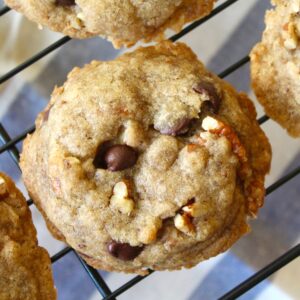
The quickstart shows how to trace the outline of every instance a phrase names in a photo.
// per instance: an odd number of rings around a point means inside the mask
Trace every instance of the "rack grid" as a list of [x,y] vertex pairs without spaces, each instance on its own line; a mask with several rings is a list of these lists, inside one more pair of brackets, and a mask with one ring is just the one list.
[[[235,299],[244,294],[271,275],[282,268],[289,263],[300,256],[300,244],[298,244],[276,259],[259,271],[220,297],[219,300],[228,300]],[[110,300],[114,299],[156,271],[149,270],[149,274],[145,276],[136,276],[112,292],[107,284],[97,270],[86,264],[84,260],[70,247],[66,247],[51,257],[52,264],[54,263],[69,253],[73,251],[101,295],[103,300]],[[19,163],[20,154],[16,146],[18,143],[23,141],[27,134],[34,132],[35,127],[31,126],[15,137],[11,138],[4,127],[0,122],[0,142],[2,145],[0,148],[0,155],[7,151],[20,170]],[[50,53],[66,44],[72,38],[65,36],[41,51],[0,77],[0,85],[30,66]],[[217,6],[209,15],[202,19],[194,22],[187,26],[180,32],[169,38],[174,42],[215,16],[239,0],[228,0]],[[300,165],[275,182],[266,189],[266,196],[270,194],[296,176],[300,174]],[[219,77],[223,78],[231,74],[244,65],[249,62],[249,56],[246,55],[219,74]],[[0,9],[0,17],[8,13],[11,9],[5,6]],[[269,117],[265,115],[258,119],[258,123],[262,124],[268,121]],[[27,201],[28,205],[32,205],[33,201],[30,199]]]

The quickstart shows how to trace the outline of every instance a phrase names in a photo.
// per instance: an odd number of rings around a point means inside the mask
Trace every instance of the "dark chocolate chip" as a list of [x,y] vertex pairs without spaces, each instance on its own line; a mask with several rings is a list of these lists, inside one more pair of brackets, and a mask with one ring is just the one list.
[[75,4],[75,0],[56,0],[55,4],[59,6],[74,6]]
[[205,107],[212,111],[213,113],[217,113],[219,110],[221,102],[221,99],[217,92],[217,91],[213,84],[208,82],[203,81],[194,85],[193,88],[194,91],[200,94],[204,94],[209,98],[209,102],[205,101],[206,102]]
[[115,241],[111,241],[108,245],[107,248],[109,253],[113,256],[119,259],[126,261],[132,260],[136,258],[142,251],[144,247],[145,246],[131,246],[130,244],[126,243],[119,243]]
[[217,112],[214,108],[211,102],[209,101],[204,101],[201,106],[201,112],[204,112],[205,114],[207,113],[211,113],[216,114]]
[[106,151],[112,146],[112,142],[111,141],[107,141],[105,142],[104,142],[98,147],[95,158],[94,159],[93,163],[96,168],[101,168],[106,169],[107,167],[106,163],[104,158],[105,156]]
[[131,167],[136,163],[138,156],[136,151],[131,147],[127,145],[112,145],[106,152],[104,158],[104,160],[106,164],[108,170],[113,171],[120,171]]
[[163,134],[165,134],[173,136],[177,136],[185,134],[189,131],[191,122],[192,120],[187,118],[183,118],[178,121],[177,122],[174,126],[169,128],[163,129],[160,132]]

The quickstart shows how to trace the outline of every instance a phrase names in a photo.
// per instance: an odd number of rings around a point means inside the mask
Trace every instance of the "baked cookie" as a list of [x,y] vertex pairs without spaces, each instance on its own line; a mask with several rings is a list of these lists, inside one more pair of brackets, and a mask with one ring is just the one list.
[[130,46],[142,39],[148,42],[154,39],[162,39],[164,31],[168,28],[179,31],[183,25],[194,20],[199,19],[207,15],[211,12],[215,0],[125,0],[121,1],[117,0],[103,0],[99,1],[87,0],[46,0],[42,1],[20,0],[5,0],[8,6],[22,13],[31,20],[48,27],[55,31],[61,32],[75,38],[85,38],[93,36],[102,36],[107,38],[113,42],[116,47],[124,46]]
[[96,268],[112,271],[133,272],[145,275],[147,267],[156,270],[173,270],[192,266],[227,249],[242,235],[248,231],[247,216],[255,216],[264,199],[264,178],[269,169],[271,153],[268,141],[256,121],[256,111],[246,95],[237,93],[232,87],[208,71],[188,47],[180,43],[165,42],[156,46],[139,49],[109,62],[95,61],[81,69],[76,68],[69,74],[67,82],[61,87],[55,89],[48,107],[37,118],[36,131],[25,139],[21,162],[24,180],[31,196],[44,215],[54,236],[65,241],[78,251],[87,262]]
[[274,0],[273,3],[277,7],[271,10],[266,13],[266,29],[263,35],[262,41],[254,47],[251,53],[251,69],[252,85],[258,99],[264,107],[267,114],[285,128],[291,136],[300,137],[300,39],[300,0]]
[[31,213],[23,196],[13,183],[11,179],[2,173],[0,173],[0,300],[52,300],[57,298],[51,271],[51,262],[48,254],[45,249],[38,246],[36,235],[36,231],[32,222]]

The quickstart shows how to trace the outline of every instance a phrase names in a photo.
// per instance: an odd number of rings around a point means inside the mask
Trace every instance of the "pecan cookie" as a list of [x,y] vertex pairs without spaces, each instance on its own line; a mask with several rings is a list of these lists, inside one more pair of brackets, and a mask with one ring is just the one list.
[[300,0],[274,0],[273,3],[277,7],[271,10],[266,13],[266,28],[261,42],[255,46],[251,53],[251,67],[252,85],[258,99],[264,107],[267,114],[285,128],[291,136],[300,137],[300,55]]
[[142,39],[146,41],[150,41],[154,39],[162,39],[164,31],[168,28],[178,31],[187,23],[205,16],[211,12],[215,0],[125,0],[121,1],[117,0],[103,0],[99,1],[85,0],[46,0],[42,1],[20,0],[5,0],[7,5],[22,13],[30,19],[55,31],[61,32],[75,38],[85,38],[93,36],[102,36],[107,38],[113,42],[116,47],[124,46],[130,46]]
[[36,232],[31,217],[31,213],[23,196],[13,183],[12,180],[2,173],[0,173],[0,300],[52,300],[57,298],[51,271],[51,262],[48,254],[45,249],[39,247],[37,243]]
[[226,250],[242,235],[248,231],[247,216],[255,216],[264,199],[264,178],[269,169],[271,153],[268,141],[256,121],[256,111],[246,95],[237,93],[232,87],[208,71],[188,47],[180,43],[165,42],[156,46],[139,49],[109,62],[94,61],[83,68],[74,68],[64,86],[55,89],[48,107],[37,118],[36,131],[25,140],[21,161],[24,180],[31,196],[46,218],[50,229],[56,237],[65,241],[78,251],[89,264],[99,269],[145,274],[147,268],[158,270],[192,267],[199,262]]

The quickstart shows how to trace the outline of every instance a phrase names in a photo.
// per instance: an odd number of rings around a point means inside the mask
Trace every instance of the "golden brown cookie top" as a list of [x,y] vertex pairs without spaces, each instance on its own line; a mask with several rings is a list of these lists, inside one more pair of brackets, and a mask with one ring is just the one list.
[[[93,62],[81,69],[75,68],[64,85],[55,89],[48,107],[36,120],[37,131],[25,141],[21,164],[26,185],[33,198],[50,221],[62,234],[70,245],[82,253],[102,262],[102,268],[130,272],[141,272],[145,267],[171,269],[194,264],[199,261],[204,245],[210,244],[239,216],[246,222],[246,214],[253,215],[262,204],[264,196],[264,177],[269,168],[270,158],[270,148],[267,140],[257,123],[254,107],[245,95],[237,93],[226,83],[205,69],[190,49],[182,43],[175,44],[165,42],[154,47],[142,48],[109,62]],[[194,247],[196,255],[186,252]],[[172,260],[178,255],[177,262]]]
[[251,53],[251,69],[252,85],[258,99],[264,107],[267,114],[287,130],[289,134],[296,137],[300,135],[300,76],[299,72],[300,64],[300,0],[277,0],[272,2],[277,6],[274,9],[267,11],[265,20],[266,24],[266,28],[263,34],[262,41],[255,46]]
[[215,0],[125,0],[121,1],[117,0],[103,0],[99,1],[91,0],[47,0],[41,1],[19,0],[6,0],[7,4],[39,24],[47,26],[54,30],[76,38],[84,38],[92,36],[103,36],[112,41],[116,47],[124,46],[130,46],[142,39],[149,41],[158,38],[162,38],[165,30],[169,28],[179,31],[183,25],[194,20],[206,16],[212,9]]
[[31,213],[24,198],[20,192],[15,186],[11,179],[2,173],[0,173],[0,279],[0,300],[51,300],[56,299],[56,291],[54,287],[51,270],[51,262],[48,254],[45,249],[38,246],[36,236],[36,231],[31,219]]

